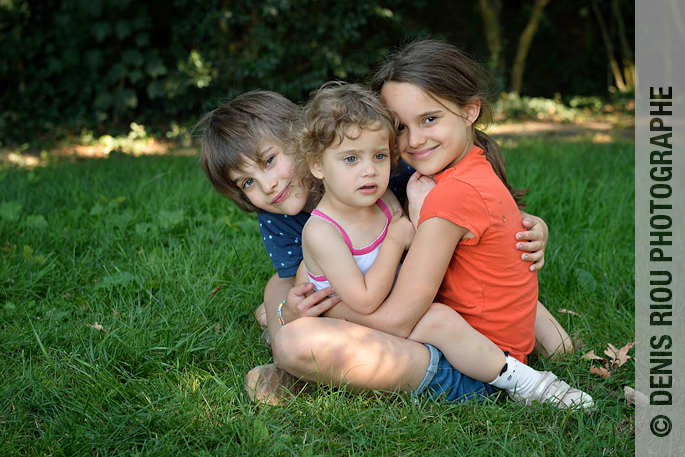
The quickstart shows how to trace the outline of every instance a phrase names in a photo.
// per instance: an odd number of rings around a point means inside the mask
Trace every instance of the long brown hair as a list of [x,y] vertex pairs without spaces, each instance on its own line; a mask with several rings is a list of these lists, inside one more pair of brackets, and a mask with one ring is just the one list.
[[529,189],[517,189],[508,184],[503,153],[498,143],[475,126],[484,127],[492,122],[492,108],[489,100],[491,96],[494,79],[484,68],[462,53],[453,45],[435,40],[423,40],[414,42],[389,57],[374,73],[371,85],[373,91],[379,93],[387,82],[409,83],[414,84],[432,96],[453,102],[461,108],[476,101],[481,103],[480,114],[471,127],[474,134],[474,143],[483,150],[485,156],[520,208],[526,206],[520,201]]

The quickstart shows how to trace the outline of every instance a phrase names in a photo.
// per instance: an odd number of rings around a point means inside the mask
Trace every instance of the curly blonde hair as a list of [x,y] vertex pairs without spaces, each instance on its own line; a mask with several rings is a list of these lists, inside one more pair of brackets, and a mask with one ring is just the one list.
[[399,154],[396,148],[396,134],[398,123],[398,117],[385,106],[377,95],[360,85],[340,82],[328,82],[315,92],[305,109],[304,127],[300,133],[299,152],[297,166],[299,176],[306,176],[310,190],[315,190],[316,184],[309,167],[312,163],[321,159],[324,152],[327,148],[338,146],[346,138],[357,139],[363,129],[386,130],[388,134],[391,163],[395,166],[399,161]]

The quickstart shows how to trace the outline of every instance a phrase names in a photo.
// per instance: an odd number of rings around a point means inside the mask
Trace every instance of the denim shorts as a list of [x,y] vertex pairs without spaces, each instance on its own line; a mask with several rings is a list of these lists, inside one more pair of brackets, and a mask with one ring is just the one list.
[[477,381],[463,374],[451,366],[440,350],[429,344],[424,344],[430,349],[430,363],[426,374],[420,385],[412,395],[419,398],[426,398],[431,401],[459,402],[481,398],[481,399],[493,393],[496,390],[490,385],[481,381]]

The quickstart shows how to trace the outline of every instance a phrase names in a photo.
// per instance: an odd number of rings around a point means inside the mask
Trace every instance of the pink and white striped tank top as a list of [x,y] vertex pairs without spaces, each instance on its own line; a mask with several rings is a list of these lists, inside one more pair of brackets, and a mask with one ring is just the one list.
[[[338,229],[351,252],[356,263],[364,276],[377,257],[381,244],[385,238],[391,218],[390,211],[380,198],[377,203],[386,215],[386,223],[380,235],[370,244],[363,248],[357,249],[353,247],[349,237],[342,227],[327,215],[316,209],[311,212],[312,216],[316,216],[321,218],[332,224]],[[307,270],[310,281],[314,284],[314,290],[320,290],[330,286],[330,284],[324,275],[314,275]]]

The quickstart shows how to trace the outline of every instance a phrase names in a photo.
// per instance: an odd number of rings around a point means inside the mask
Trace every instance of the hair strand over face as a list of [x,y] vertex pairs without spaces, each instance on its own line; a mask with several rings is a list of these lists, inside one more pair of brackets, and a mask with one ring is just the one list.
[[284,154],[293,155],[297,147],[297,131],[301,130],[302,112],[300,107],[277,93],[265,91],[246,92],[205,115],[197,122],[194,130],[202,132],[200,163],[209,181],[217,191],[234,202],[243,211],[254,212],[261,211],[251,203],[240,187],[229,178],[230,171],[238,172],[251,161],[261,164],[263,160],[260,153],[266,142],[272,142],[279,146]]
[[526,206],[520,201],[529,189],[517,189],[508,184],[503,153],[499,145],[491,138],[480,130],[492,122],[492,109],[489,100],[493,92],[494,79],[484,68],[465,55],[451,44],[435,40],[424,40],[411,43],[387,59],[374,73],[371,85],[373,91],[380,94],[384,85],[390,82],[414,84],[432,97],[449,101],[461,108],[475,102],[480,102],[480,114],[471,127],[474,134],[474,143],[482,149],[487,159],[500,179],[505,185],[520,208]]

